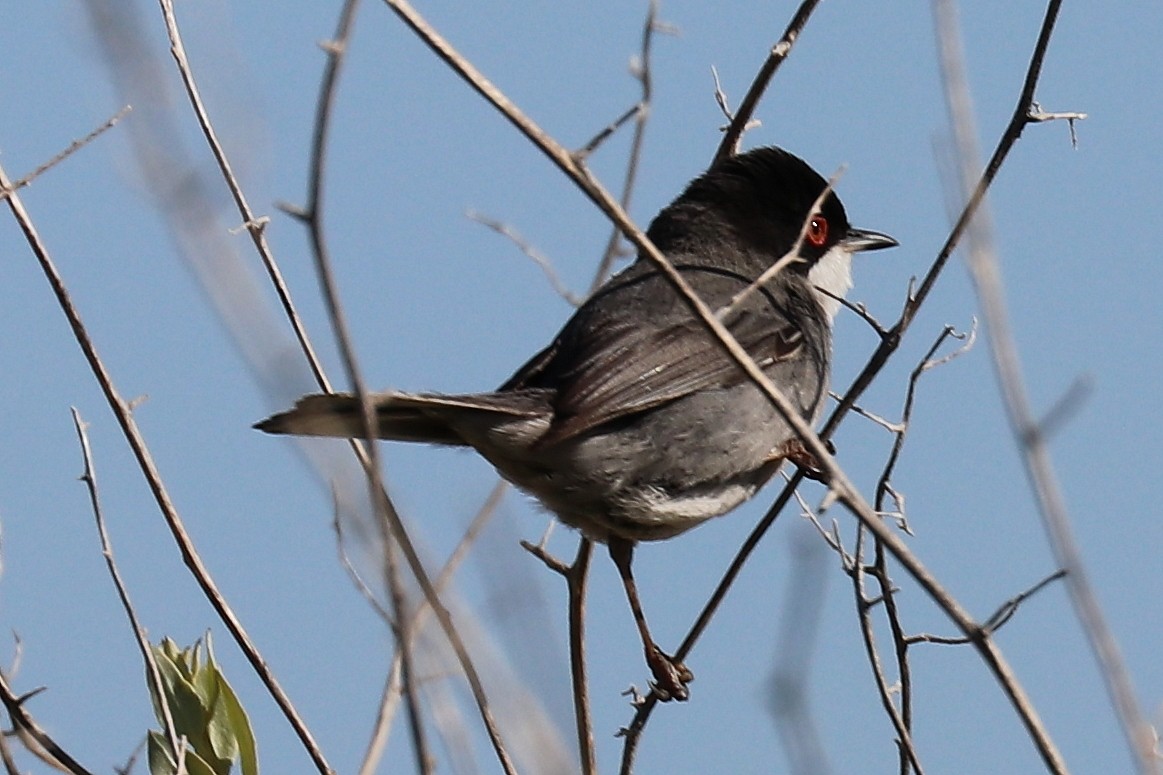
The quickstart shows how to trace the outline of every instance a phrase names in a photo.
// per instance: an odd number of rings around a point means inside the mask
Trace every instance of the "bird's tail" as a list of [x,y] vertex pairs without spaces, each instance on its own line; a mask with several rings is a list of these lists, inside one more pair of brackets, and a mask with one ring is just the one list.
[[[514,419],[535,417],[545,412],[545,401],[539,390],[462,395],[414,394],[395,392],[375,393],[368,396],[375,413],[378,439],[462,446],[470,444],[457,429],[485,416]],[[267,433],[334,437],[359,438],[365,435],[361,405],[357,397],[350,393],[308,395],[300,399],[292,409],[270,417],[252,426]]]

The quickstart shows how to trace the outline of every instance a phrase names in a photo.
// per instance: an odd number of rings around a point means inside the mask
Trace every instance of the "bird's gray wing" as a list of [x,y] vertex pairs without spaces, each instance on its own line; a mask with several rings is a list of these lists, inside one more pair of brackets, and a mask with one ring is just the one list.
[[[559,441],[585,432],[603,424],[647,410],[700,390],[728,388],[748,378],[707,327],[688,313],[667,324],[618,321],[587,331],[580,341],[572,341],[569,369],[556,376],[555,417],[550,432],[541,442]],[[795,356],[803,347],[803,333],[768,307],[735,314],[725,325],[751,358],[763,369]]]

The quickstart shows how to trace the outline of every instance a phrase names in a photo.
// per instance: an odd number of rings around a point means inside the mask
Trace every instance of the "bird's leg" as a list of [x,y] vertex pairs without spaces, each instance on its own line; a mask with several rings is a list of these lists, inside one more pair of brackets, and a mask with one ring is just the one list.
[[632,613],[643,643],[646,662],[653,675],[655,692],[662,701],[673,699],[683,701],[689,698],[689,692],[686,686],[693,678],[693,673],[683,664],[661,650],[654,641],[650,634],[638,595],[631,568],[634,546],[634,542],[623,538],[610,536],[607,543],[610,556],[619,571]]

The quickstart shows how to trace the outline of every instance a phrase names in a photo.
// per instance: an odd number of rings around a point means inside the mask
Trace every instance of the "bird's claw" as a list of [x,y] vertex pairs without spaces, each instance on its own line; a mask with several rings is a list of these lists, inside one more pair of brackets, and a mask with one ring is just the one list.
[[[819,460],[812,452],[808,450],[800,439],[796,438],[785,442],[779,450],[779,457],[790,461],[799,467],[805,477],[812,480],[827,483],[828,473],[823,469]],[[830,454],[835,454],[835,447],[830,440],[825,440],[824,444]]]
[[673,700],[680,701],[686,701],[689,697],[689,691],[687,686],[694,678],[693,672],[681,662],[661,651],[656,645],[646,651],[646,662],[652,673],[654,679],[651,683],[652,690],[659,700],[665,702]]

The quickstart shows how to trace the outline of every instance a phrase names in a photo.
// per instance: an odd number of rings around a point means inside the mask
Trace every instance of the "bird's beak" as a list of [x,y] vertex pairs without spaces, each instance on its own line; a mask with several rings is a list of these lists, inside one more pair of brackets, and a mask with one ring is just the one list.
[[840,242],[840,246],[849,253],[876,250],[898,246],[898,241],[892,237],[886,234],[870,230],[850,228],[847,235]]

